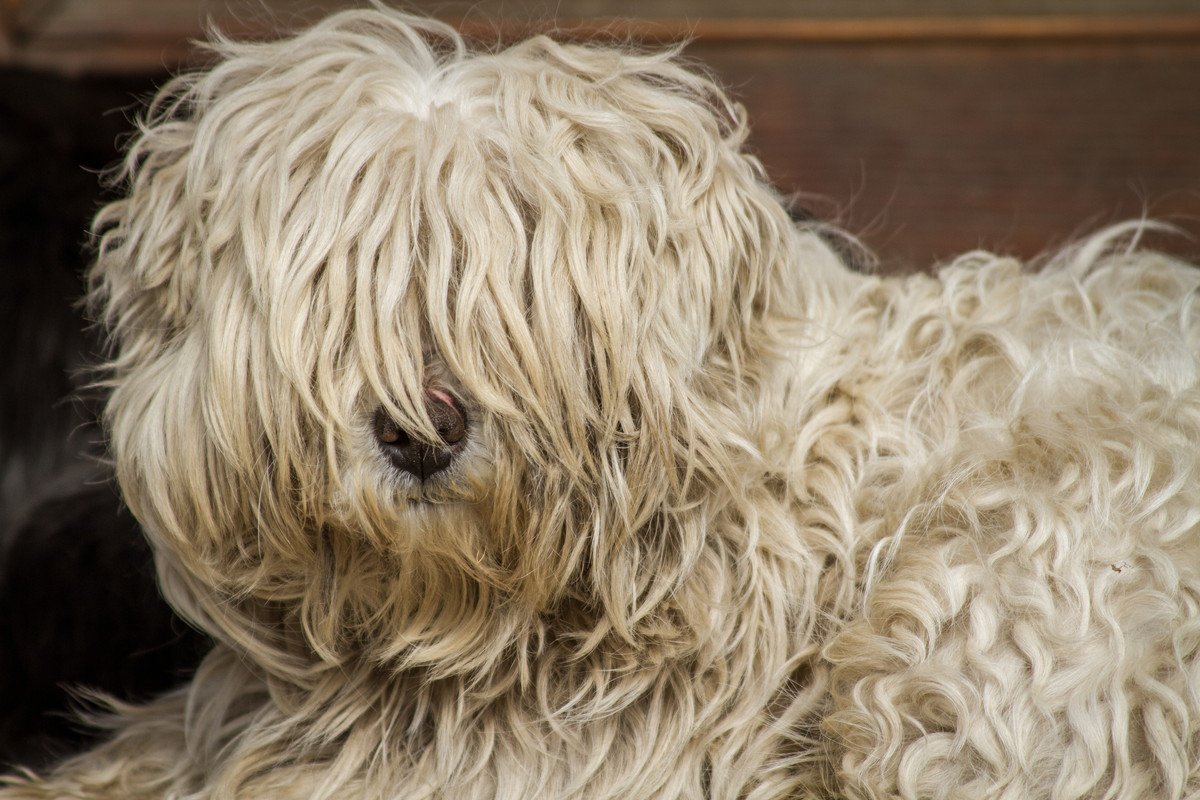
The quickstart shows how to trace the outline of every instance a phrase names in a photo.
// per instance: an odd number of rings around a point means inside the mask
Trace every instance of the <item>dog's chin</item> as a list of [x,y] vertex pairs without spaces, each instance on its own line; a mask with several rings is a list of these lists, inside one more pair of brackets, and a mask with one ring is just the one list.
[[460,476],[440,475],[419,482],[409,481],[410,485],[401,489],[401,498],[405,509],[413,513],[434,514],[472,505],[480,499],[469,482],[462,480]]
[[410,548],[439,559],[449,556],[457,559],[477,546],[487,526],[486,506],[465,497],[441,494],[431,496],[418,494],[408,498],[395,509],[393,533],[406,532],[401,538],[395,541],[410,557],[416,554]]
[[429,497],[422,494],[408,499],[405,509],[413,513],[433,514],[461,508],[469,502],[464,498],[459,498],[440,496]]

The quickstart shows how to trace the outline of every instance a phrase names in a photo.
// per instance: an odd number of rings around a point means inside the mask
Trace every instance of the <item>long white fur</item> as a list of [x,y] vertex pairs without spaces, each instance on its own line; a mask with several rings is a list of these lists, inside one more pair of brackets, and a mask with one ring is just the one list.
[[[533,39],[507,49],[472,53],[449,27],[379,9],[340,13],[293,38],[259,44],[215,40],[216,65],[172,80],[143,119],[123,169],[128,195],[100,212],[91,300],[113,336],[107,421],[122,490],[156,549],[163,591],[176,608],[220,641],[188,686],[143,706],[118,708],[108,742],[42,776],[11,776],[0,798],[965,798],[1186,798],[1200,795],[1200,271],[1136,247],[1137,227],[1109,229],[1035,272],[1010,259],[971,252],[930,276],[890,279],[852,274],[810,228],[795,228],[744,145],[745,116],[712,80],[665,54]],[[471,426],[467,445],[445,477],[419,485],[393,471],[371,436],[372,411],[382,405],[403,427],[433,437],[421,400],[428,385],[461,397]]]

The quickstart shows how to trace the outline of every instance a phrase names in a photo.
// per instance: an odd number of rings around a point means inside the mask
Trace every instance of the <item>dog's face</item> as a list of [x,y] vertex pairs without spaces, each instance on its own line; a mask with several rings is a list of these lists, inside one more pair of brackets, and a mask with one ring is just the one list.
[[109,420],[122,489],[158,546],[176,602],[228,607],[232,598],[296,609],[310,638],[345,636],[391,613],[412,615],[429,593],[495,594],[532,608],[577,595],[597,604],[634,608],[703,544],[703,508],[754,470],[748,426],[767,335],[761,329],[791,240],[786,215],[741,147],[745,129],[738,112],[712,83],[666,58],[532,40],[494,54],[469,55],[448,31],[381,11],[342,14],[291,41],[223,47],[223,60],[206,73],[179,79],[161,95],[130,150],[128,197],[100,213],[103,240],[92,295],[112,328],[115,348]]

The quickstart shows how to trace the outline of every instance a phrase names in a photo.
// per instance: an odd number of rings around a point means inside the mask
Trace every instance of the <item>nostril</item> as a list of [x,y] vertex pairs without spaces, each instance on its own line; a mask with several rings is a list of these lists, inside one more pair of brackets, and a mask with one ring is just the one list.
[[442,440],[447,444],[456,444],[464,438],[466,431],[466,417],[461,407],[453,397],[444,391],[432,388],[427,390],[426,409],[435,428]]
[[375,412],[374,423],[374,429],[376,437],[381,443],[401,447],[408,446],[411,442],[410,438],[386,413],[384,409],[380,408]]

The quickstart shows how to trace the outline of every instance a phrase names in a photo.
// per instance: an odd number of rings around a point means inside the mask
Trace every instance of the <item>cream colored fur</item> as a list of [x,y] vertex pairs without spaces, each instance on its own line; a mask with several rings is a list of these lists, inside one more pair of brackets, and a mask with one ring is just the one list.
[[[972,252],[932,275],[889,280],[848,271],[812,228],[795,228],[749,154],[742,110],[679,57],[533,39],[504,50],[471,53],[448,27],[380,10],[340,13],[297,37],[269,43],[215,42],[216,66],[169,83],[141,124],[124,167],[128,196],[101,211],[91,296],[114,341],[107,421],[123,493],[155,546],[163,590],[177,609],[221,642],[186,688],[111,718],[111,740],[44,776],[12,776],[0,798],[714,798],[1185,798],[1200,793],[1200,271],[1137,247],[1137,227],[1108,230],[1035,271],[1010,259]],[[445,476],[420,485],[392,469],[371,437],[371,412],[382,404],[403,426],[434,436],[421,399],[430,384],[460,396],[471,424],[468,445]]]

